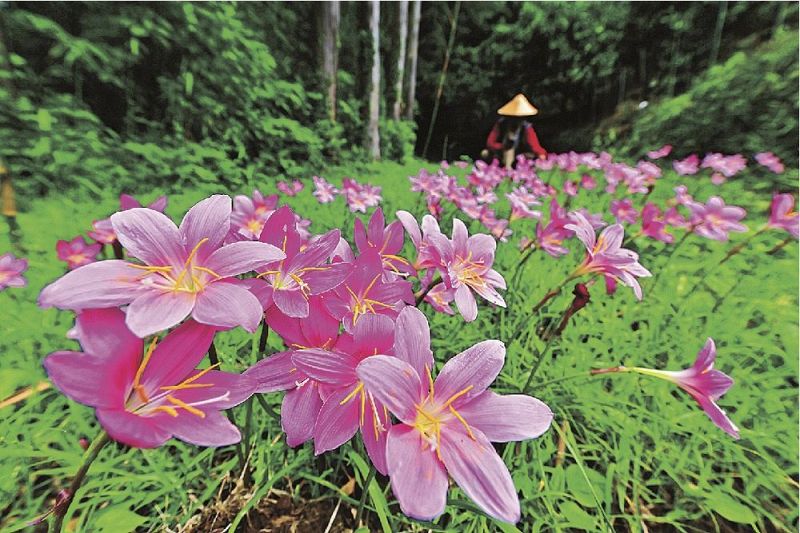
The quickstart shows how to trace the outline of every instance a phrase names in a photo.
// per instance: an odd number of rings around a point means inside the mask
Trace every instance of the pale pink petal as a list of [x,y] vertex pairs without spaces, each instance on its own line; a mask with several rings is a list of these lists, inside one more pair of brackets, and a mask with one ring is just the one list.
[[408,234],[415,247],[419,247],[422,237],[420,230],[420,227],[416,219],[410,212],[400,210],[396,212],[396,215],[403,227]]
[[503,367],[505,356],[505,346],[500,340],[487,340],[478,343],[448,360],[437,377],[435,384],[436,397],[447,399],[469,387],[468,392],[459,397],[453,405],[457,408],[461,405],[465,405],[469,400],[482,393],[495,379]]
[[432,520],[441,514],[445,508],[448,485],[448,476],[444,467],[428,443],[423,440],[419,431],[399,423],[390,429],[387,442],[386,454],[388,470],[393,493],[398,500],[403,514],[419,520]]
[[197,294],[197,301],[192,312],[193,318],[199,322],[206,324],[223,327],[233,327],[241,325],[246,331],[255,332],[263,316],[263,307],[257,298],[244,287],[232,282],[219,281],[210,284]]
[[125,324],[125,314],[119,308],[110,308],[106,309],[88,309],[79,313],[76,319],[76,328],[77,338],[86,353],[102,358],[109,358],[126,357],[131,353],[141,356],[143,344],[142,340],[131,332]]
[[297,269],[310,266],[315,267],[328,260],[331,256],[340,239],[340,230],[331,230],[311,243],[301,252],[288,261],[286,267],[286,271],[294,271]]
[[136,415],[122,409],[109,409],[97,408],[96,415],[101,425],[113,440],[131,446],[139,448],[154,448],[160,446],[171,438],[171,434],[152,423],[152,421],[146,417]]
[[153,425],[173,435],[177,438],[194,445],[208,447],[216,447],[234,444],[241,440],[241,435],[238,429],[219,411],[205,411],[202,417],[178,409],[179,416],[173,417],[167,414],[161,414],[153,418]]
[[421,400],[424,394],[420,377],[414,369],[406,362],[394,357],[381,355],[365,358],[357,368],[357,376],[364,382],[366,389],[370,392],[394,414],[401,420],[413,425],[417,413],[415,407]]
[[[201,370],[197,369],[191,373],[189,377],[194,380],[190,383],[202,384],[204,387],[184,389],[172,392],[171,395],[189,404],[199,403],[201,409],[208,412],[224,410],[240,404],[252,396],[257,387],[257,382],[249,376],[228,372],[207,369]],[[202,372],[207,372],[198,378],[194,378]]]
[[113,214],[110,219],[118,240],[129,253],[149,265],[169,265],[177,267],[181,266],[186,258],[186,251],[183,245],[183,238],[175,224],[165,215],[151,209],[143,208],[135,208]]
[[549,427],[553,418],[553,414],[547,405],[535,398],[525,395],[510,395],[502,396],[490,391],[486,391],[459,408],[459,412],[471,426],[480,430],[492,442],[500,442],[517,441],[535,438],[544,433]]
[[296,368],[292,359],[293,352],[281,352],[261,360],[244,372],[245,375],[253,379],[257,384],[255,392],[262,393],[273,392],[281,390],[286,390],[295,387],[299,377],[305,380],[305,376],[299,376]]
[[180,225],[180,233],[184,236],[186,249],[191,250],[203,239],[209,240],[201,247],[196,256],[199,262],[203,262],[208,255],[222,245],[225,237],[230,230],[231,198],[226,195],[213,195],[194,205],[185,215]]
[[119,260],[108,260],[89,264],[68,273],[43,289],[39,296],[38,303],[41,307],[56,307],[64,309],[78,309],[115,307],[129,303],[147,290],[137,279],[142,272],[131,267],[129,263]]
[[292,359],[298,369],[311,378],[324,383],[341,387],[357,382],[358,378],[355,372],[358,361],[350,355],[336,352],[332,352],[319,349],[308,349],[294,352]]
[[455,292],[454,297],[456,305],[460,313],[466,322],[473,322],[477,317],[478,312],[477,307],[477,303],[474,296],[469,288],[466,285],[462,284],[458,286]]
[[319,295],[340,285],[352,270],[352,264],[348,263],[337,263],[329,265],[320,266],[321,270],[310,270],[303,273],[302,278],[309,286],[311,295]]
[[473,428],[471,437],[457,421],[456,424],[447,426],[441,430],[441,456],[448,473],[469,498],[490,516],[509,523],[517,523],[520,518],[520,508],[518,496],[508,469],[489,441],[480,431]]
[[157,344],[143,373],[140,382],[146,390],[157,391],[162,386],[169,386],[177,384],[190,375],[205,356],[209,349],[217,328],[188,320],[173,331]]
[[388,468],[386,456],[386,447],[388,432],[391,426],[390,416],[383,406],[368,393],[363,422],[361,429],[362,439],[369,457],[376,469],[383,475],[388,475]]
[[351,398],[347,403],[341,404],[357,385],[353,384],[352,386],[340,389],[329,396],[319,412],[314,429],[314,440],[315,456],[337,448],[351,439],[358,429],[359,421],[359,397]]
[[736,439],[740,439],[739,429],[730,419],[725,412],[707,396],[693,395],[695,399],[714,424],[727,433]]
[[176,325],[189,315],[195,305],[195,295],[182,292],[164,292],[153,290],[138,297],[129,305],[126,317],[126,324],[131,331],[138,336],[145,337],[169,328]]
[[309,312],[309,306],[308,301],[299,288],[293,289],[282,289],[274,290],[273,295],[273,302],[279,309],[289,317],[300,318],[304,318],[308,316]]
[[312,438],[315,422],[322,406],[317,384],[309,380],[301,386],[288,392],[284,398],[281,410],[281,424],[287,438],[287,444],[291,447],[297,446]]
[[244,241],[227,245],[219,248],[210,255],[202,266],[211,270],[222,277],[229,277],[253,271],[267,264],[284,259],[286,255],[277,248],[269,244],[256,241]]
[[[395,325],[394,352],[395,356],[411,365],[420,376],[426,376],[433,368],[433,356],[430,346],[430,332],[428,322],[424,314],[415,307],[407,306],[402,310],[397,318]],[[427,382],[423,385],[427,387]]]

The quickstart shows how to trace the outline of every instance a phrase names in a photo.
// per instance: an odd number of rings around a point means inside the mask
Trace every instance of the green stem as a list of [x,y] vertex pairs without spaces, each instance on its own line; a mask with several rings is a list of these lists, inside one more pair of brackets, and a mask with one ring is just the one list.
[[693,226],[689,228],[679,241],[675,244],[667,258],[653,277],[650,285],[649,292],[653,293],[658,281],[673,257],[679,249],[693,232],[694,228]]
[[769,228],[765,225],[757,231],[752,234],[729,250],[720,262],[712,268],[705,271],[700,278],[690,290],[687,294],[693,294],[703,283],[713,271],[721,266],[734,256],[742,252],[745,248],[753,239],[761,234]]
[[101,432],[94,440],[84,454],[82,463],[73,479],[69,489],[69,495],[62,509],[56,510],[49,525],[48,532],[59,533],[62,531],[64,517],[65,518],[77,492],[80,488],[90,467],[103,448],[110,440],[107,432]]
[[525,384],[521,391],[524,395],[531,384],[532,380],[542,363],[553,341],[557,336],[556,332],[559,324],[571,309],[572,305],[570,304],[558,320],[554,321],[545,333],[546,343],[544,348],[538,354],[537,359],[530,371]]
[[[211,364],[219,366],[220,363],[219,358],[213,339],[209,347],[208,356]],[[245,457],[241,440],[236,446],[236,452],[240,467],[244,468],[245,462]],[[232,425],[236,426],[236,421],[234,415],[230,410],[226,410],[225,414]]]
[[416,297],[415,306],[418,307],[423,301],[426,296],[434,287],[442,282],[441,277],[437,275],[432,282],[425,289],[418,292],[415,296]]
[[262,327],[258,347],[258,351],[260,355],[264,353],[266,349],[268,338],[269,328],[266,322],[266,320],[262,320]]
[[769,255],[773,255],[775,254],[782,249],[792,242],[794,239],[791,235],[784,240],[775,246],[770,250],[766,253]]
[[254,394],[256,399],[267,414],[279,422],[281,421],[280,415],[273,410],[269,405],[264,398],[262,394]]
[[363,485],[362,491],[355,521],[357,527],[359,527],[363,512],[369,487],[375,476],[376,471],[374,467],[370,465],[370,470],[368,475]]

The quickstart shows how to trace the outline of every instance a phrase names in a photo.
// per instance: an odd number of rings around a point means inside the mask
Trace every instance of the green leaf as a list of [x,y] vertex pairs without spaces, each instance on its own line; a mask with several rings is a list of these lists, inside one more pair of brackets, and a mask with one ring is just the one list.
[[95,521],[93,531],[100,533],[121,533],[133,531],[146,522],[146,518],[131,511],[126,506],[120,505],[116,505],[107,508],[99,512]]
[[756,516],[750,508],[737,501],[729,495],[721,492],[717,492],[707,497],[707,502],[712,509],[726,519],[733,522],[747,524],[752,523],[756,521]]
[[[600,489],[605,485],[605,477],[596,471],[586,467],[582,473],[580,466],[573,464],[566,469],[566,482],[569,493],[582,505],[586,507],[597,507],[597,502],[595,496],[602,501],[603,495]],[[594,494],[589,482],[597,489]]]
[[[391,533],[392,529],[388,520],[390,513],[386,499],[380,487],[374,478],[368,488],[368,493],[371,501],[376,511],[384,533]],[[368,475],[370,466],[356,451],[350,451],[348,456],[360,473],[363,481]]]
[[567,519],[567,525],[573,528],[585,530],[595,530],[595,521],[593,517],[573,502],[565,502],[559,506],[560,513]]
[[52,115],[45,108],[40,108],[37,113],[37,120],[39,127],[40,131],[51,131],[52,127]]

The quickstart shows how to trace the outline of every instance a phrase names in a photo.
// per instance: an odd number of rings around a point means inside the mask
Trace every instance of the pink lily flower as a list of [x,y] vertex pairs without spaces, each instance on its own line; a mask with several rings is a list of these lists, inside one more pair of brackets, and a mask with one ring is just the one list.
[[72,400],[93,407],[100,424],[114,440],[137,448],[155,448],[174,437],[198,446],[223,446],[238,442],[241,434],[220,411],[239,404],[251,396],[255,384],[247,377],[217,370],[213,366],[200,370],[195,369],[207,352],[217,329],[189,320],[170,333],[160,342],[154,338],[145,349],[144,341],[133,334],[125,325],[125,315],[120,309],[83,310],[77,317],[79,337],[84,352],[59,351],[45,357],[44,366],[53,384]]
[[[361,361],[376,354],[394,355],[395,324],[389,317],[381,315],[363,316],[354,327],[352,335],[346,333],[340,336],[332,351],[309,349],[294,352],[292,359],[298,370],[321,383],[326,397],[315,423],[313,435],[316,455],[335,449],[348,441],[359,431],[370,459],[381,474],[387,475],[385,452],[386,436],[390,423],[389,413],[380,401],[376,399],[358,378],[355,370]],[[398,328],[410,328],[409,336],[417,332],[414,319],[420,313],[416,308],[405,307],[398,317]]]
[[493,217],[482,222],[486,228],[492,235],[496,239],[501,242],[507,242],[509,237],[513,234],[512,230],[508,228],[509,223],[509,219],[498,219]]
[[638,161],[636,168],[640,173],[644,175],[645,181],[648,184],[653,184],[656,180],[662,176],[662,172],[660,167],[653,163],[648,161]]
[[747,214],[744,209],[734,206],[727,206],[720,197],[712,196],[705,205],[697,202],[693,202],[686,204],[691,213],[690,222],[697,234],[710,239],[724,242],[728,240],[728,233],[732,231],[739,232],[746,232],[748,228],[739,222]]
[[680,175],[695,175],[699,170],[699,166],[700,162],[699,158],[696,154],[692,154],[682,160],[673,161],[673,169]]
[[116,234],[113,229],[110,219],[99,220],[93,221],[92,226],[93,230],[87,232],[87,235],[98,243],[105,244],[113,244],[117,239]]
[[315,188],[313,194],[320,204],[324,204],[332,202],[340,193],[339,189],[334,186],[323,178],[314,175],[312,178]]
[[565,181],[563,188],[564,193],[568,196],[573,197],[578,194],[578,186],[576,182],[572,181]]
[[506,196],[510,203],[512,210],[509,218],[512,221],[523,218],[538,219],[542,216],[541,212],[531,209],[529,205],[535,205],[540,202],[536,201],[536,204],[525,202],[521,197],[516,195],[513,193],[507,193]]
[[405,514],[420,520],[432,520],[444,511],[450,476],[463,491],[487,514],[499,520],[514,523],[520,519],[519,501],[510,473],[490,442],[518,441],[538,437],[548,429],[553,417],[549,408],[539,400],[525,395],[501,396],[487,390],[502,368],[505,356],[504,343],[495,340],[483,341],[448,360],[434,382],[429,372],[434,363],[426,335],[421,338],[415,331],[398,330],[396,334],[405,346],[406,354],[393,357],[377,355],[361,361],[356,371],[360,381],[401,421],[389,430],[386,449],[387,468],[393,492]]
[[413,266],[416,270],[434,268],[442,262],[438,250],[431,243],[431,235],[443,235],[436,219],[430,215],[424,215],[422,219],[422,225],[418,224],[415,217],[410,213],[406,211],[397,211],[396,215],[417,250],[417,258]]
[[277,207],[278,195],[271,195],[264,197],[258,190],[254,190],[253,198],[243,195],[234,196],[231,217],[231,226],[227,241],[234,242],[245,240],[258,240],[265,223]]
[[0,291],[10,287],[26,287],[27,281],[22,274],[28,269],[28,259],[18,258],[9,252],[0,256]]
[[293,448],[313,438],[315,424],[323,404],[319,382],[311,378],[296,366],[291,358],[297,350],[316,348],[329,351],[336,343],[339,335],[339,321],[329,315],[320,297],[310,297],[309,302],[309,316],[302,319],[288,317],[274,306],[266,311],[266,320],[270,328],[279,334],[289,349],[263,359],[243,373],[256,382],[254,393],[268,393],[278,391],[287,391],[283,399],[281,409],[281,426],[287,437],[287,444]]
[[505,279],[498,272],[492,269],[497,242],[489,236],[484,234],[469,236],[466,226],[458,219],[453,219],[452,239],[448,239],[443,235],[431,235],[432,244],[437,249],[442,262],[440,268],[445,286],[455,291],[455,303],[462,316],[469,323],[477,318],[477,305],[473,291],[495,305],[505,307],[505,301],[495,288],[506,289]]
[[594,177],[588,174],[582,174],[580,182],[581,187],[587,190],[592,190],[596,188],[597,182]]
[[674,188],[674,192],[676,193],[675,200],[674,200],[677,205],[687,205],[694,201],[692,195],[688,194],[688,190],[686,186],[681,185]]
[[686,219],[675,207],[671,207],[665,212],[664,217],[664,221],[667,225],[678,228],[683,228],[687,227],[688,223]]
[[87,244],[82,236],[78,236],[68,242],[64,240],[59,240],[56,245],[58,259],[66,262],[69,270],[73,270],[81,266],[96,262],[103,245],[99,243]]
[[714,172],[711,177],[711,183],[718,186],[726,182],[728,178],[725,175],[718,172]]
[[115,213],[111,218],[117,236],[130,255],[141,260],[142,264],[119,260],[107,260],[89,264],[72,271],[43,289],[39,297],[39,306],[68,309],[108,308],[129,304],[125,322],[135,334],[143,337],[174,326],[190,315],[199,323],[223,327],[241,326],[252,332],[258,327],[263,311],[261,304],[234,276],[254,270],[264,264],[282,259],[285,255],[276,247],[260,242],[240,242],[221,247],[230,226],[231,200],[228,196],[215,195],[198,203],[188,211],[179,228],[163,214],[152,209],[137,208]]
[[657,206],[652,203],[648,202],[642,210],[642,234],[651,238],[668,244],[674,242],[674,236],[666,232],[666,221],[662,216],[661,211]]
[[710,153],[705,156],[701,164],[701,168],[710,168],[715,172],[723,174],[727,178],[732,177],[745,168],[747,164],[746,158],[740,154],[736,154],[727,156],[719,153]]
[[592,226],[595,230],[600,229],[608,225],[604,220],[602,213],[591,213],[585,208],[581,208],[577,210],[576,209],[575,213],[580,213]]
[[[130,195],[122,193],[119,198],[120,206],[120,210],[126,210],[144,207],[137,199]],[[147,208],[163,213],[167,207],[168,201],[167,197],[162,195],[148,205]]]
[[430,290],[425,296],[424,301],[433,307],[435,311],[453,316],[455,313],[449,305],[455,300],[455,295],[453,289],[448,289],[444,284],[439,283]]
[[287,196],[293,197],[295,196],[304,189],[304,185],[301,181],[297,180],[292,180],[291,184],[285,181],[279,181],[276,186],[278,190]]
[[708,338],[703,348],[698,354],[693,366],[681,371],[665,371],[634,367],[627,370],[668,380],[676,384],[692,396],[715,425],[735,438],[739,439],[739,429],[716,403],[719,398],[727,392],[734,383],[734,380],[722,372],[713,368],[716,357],[716,348],[713,339]]
[[786,231],[796,239],[798,238],[800,220],[798,218],[798,213],[793,210],[795,201],[793,195],[788,193],[774,195],[771,204],[771,212],[768,223],[769,227],[778,229],[782,229]]
[[617,223],[625,222],[630,224],[634,224],[638,221],[639,214],[638,210],[634,208],[631,199],[625,197],[624,199],[612,200],[610,206],[610,211],[614,216]]
[[325,295],[324,301],[330,314],[342,322],[346,331],[351,332],[361,317],[371,314],[386,315],[394,319],[406,304],[412,305],[415,301],[410,282],[401,279],[387,280],[384,276],[383,266],[380,255],[374,250],[368,250],[359,256],[353,264],[351,272],[343,282]]
[[647,152],[647,157],[653,160],[660,159],[667,156],[671,153],[673,146],[667,144],[658,149]]
[[648,277],[652,274],[638,262],[638,254],[629,249],[621,248],[625,231],[621,225],[615,224],[604,229],[598,238],[595,237],[595,230],[587,220],[580,213],[573,213],[574,223],[565,227],[573,230],[578,238],[583,243],[587,250],[587,255],[582,265],[573,274],[577,276],[589,273],[599,273],[614,277],[625,285],[633,289],[637,299],[642,300],[642,291],[636,277]]
[[785,167],[778,156],[771,152],[763,152],[755,154],[755,158],[758,163],[776,174],[784,173]]
[[401,276],[413,275],[415,271],[409,261],[398,255],[402,250],[404,242],[404,234],[403,227],[399,221],[395,221],[386,226],[382,210],[379,206],[371,216],[367,228],[361,220],[356,218],[354,224],[354,241],[360,253],[370,250],[374,250],[378,252],[381,258],[384,268],[388,271]]

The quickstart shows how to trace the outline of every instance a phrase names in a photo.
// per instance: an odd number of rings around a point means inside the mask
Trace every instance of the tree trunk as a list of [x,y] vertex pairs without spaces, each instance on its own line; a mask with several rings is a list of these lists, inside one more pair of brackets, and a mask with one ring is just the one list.
[[419,29],[421,14],[421,0],[412,0],[412,7],[411,22],[409,30],[408,55],[408,79],[406,105],[405,115],[407,120],[413,120],[414,116],[417,68],[418,57]]
[[374,161],[380,159],[380,144],[379,127],[380,105],[380,83],[381,75],[379,34],[380,34],[380,0],[371,0],[370,7],[370,30],[372,37],[372,62],[369,107],[369,120],[368,129],[369,151],[371,157]]
[[398,49],[395,86],[395,99],[393,109],[393,118],[396,122],[400,120],[403,106],[403,88],[407,33],[408,29],[408,0],[400,0],[398,3]]
[[323,2],[321,22],[321,41],[322,71],[325,87],[327,109],[329,120],[336,121],[336,103],[338,60],[338,33],[340,17],[340,4],[338,0]]
[[717,61],[721,42],[724,25],[727,14],[728,5],[726,1],[720,3],[713,39],[709,59],[709,67],[714,65]]

